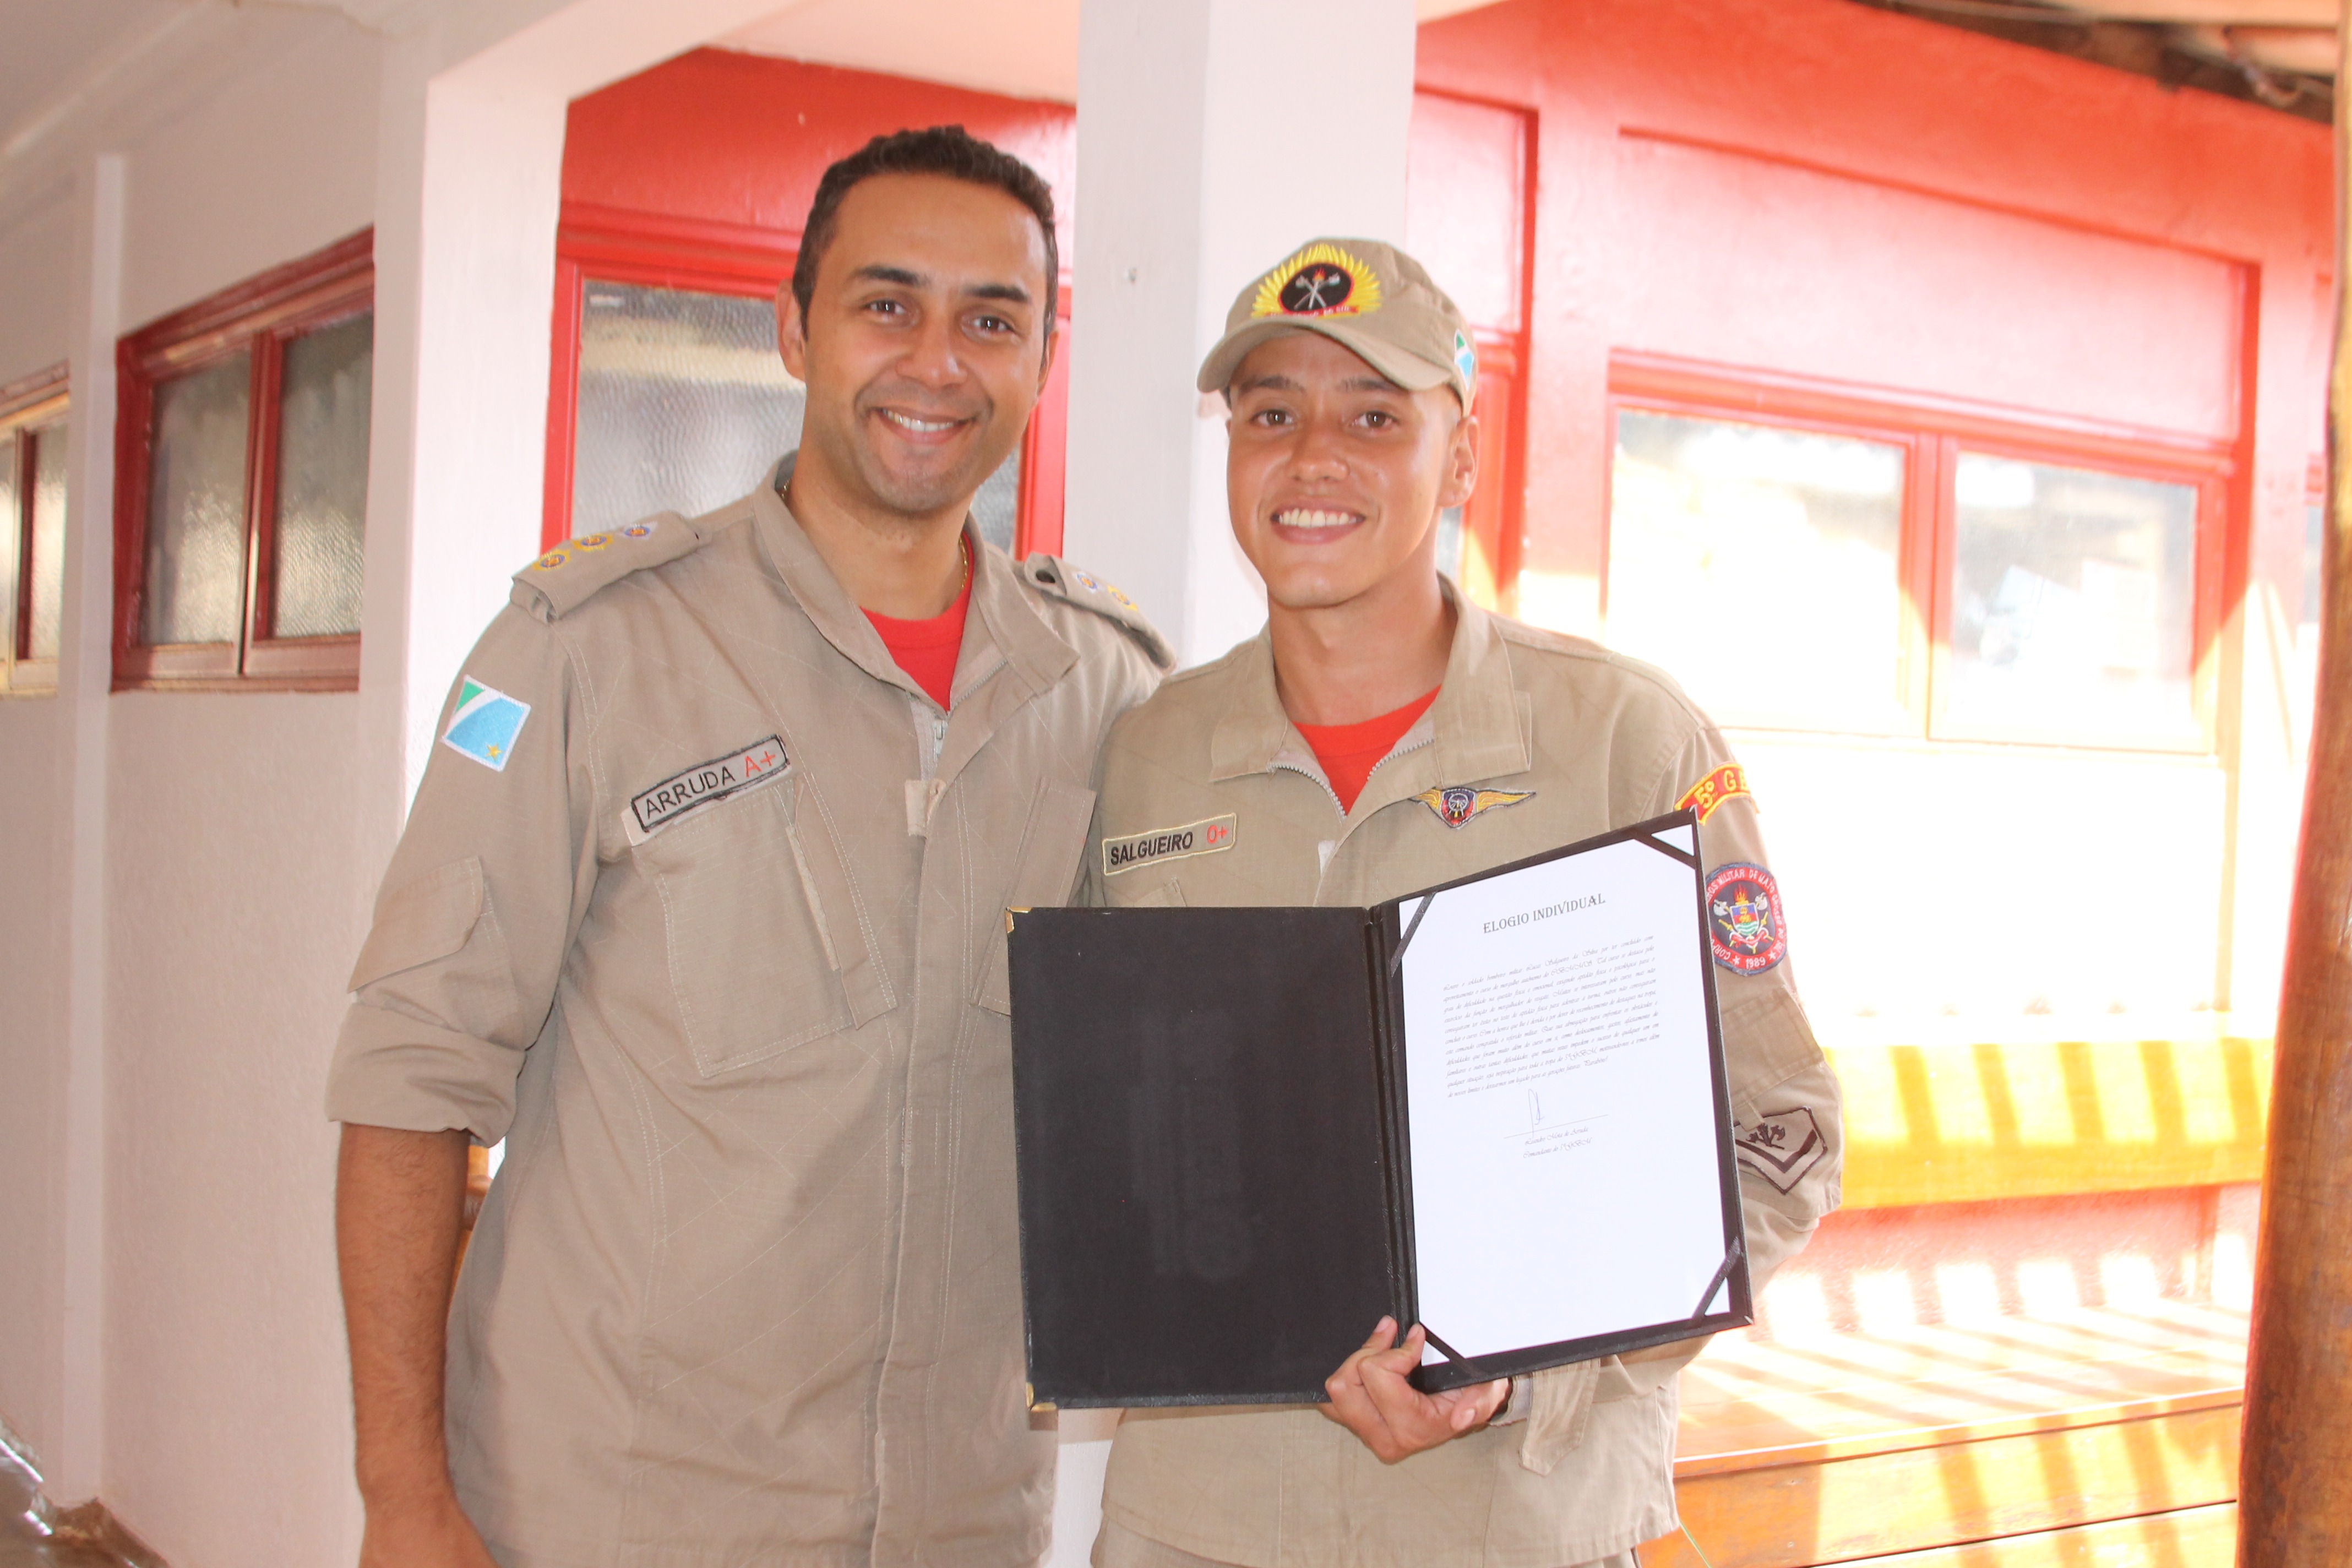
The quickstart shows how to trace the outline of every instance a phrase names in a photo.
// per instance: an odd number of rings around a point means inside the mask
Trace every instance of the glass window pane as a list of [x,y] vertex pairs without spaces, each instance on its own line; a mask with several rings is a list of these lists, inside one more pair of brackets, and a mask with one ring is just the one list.
[[359,629],[363,531],[367,487],[372,377],[372,315],[363,315],[293,339],[286,344],[282,362],[274,543],[274,637],[291,637],[353,634]]
[[697,515],[745,494],[763,479],[782,456],[798,444],[805,395],[779,357],[773,300],[591,280],[583,290],[572,527],[574,535],[609,530],[660,510]]
[[242,605],[250,349],[226,361],[158,384],[153,393],[142,640],[148,644],[233,642],[237,638]]
[[[604,531],[663,509],[695,516],[740,497],[767,478],[779,459],[799,445],[805,392],[785,369],[778,351],[773,300],[591,280],[583,290],[572,533]],[[973,514],[982,536],[1008,550],[1013,547],[1020,486],[1020,455],[1017,447],[973,500]]]
[[66,423],[60,419],[30,431],[32,482],[29,558],[22,569],[29,574],[27,628],[23,645],[26,658],[51,660],[58,657],[61,621],[63,551],[66,521],[68,437]]
[[1011,554],[1013,549],[1017,526],[1021,475],[1021,448],[1018,444],[975,493],[970,513],[982,538]]
[[1895,444],[1731,422],[1629,410],[1620,413],[1613,469],[1606,612],[1609,645],[1664,668],[1719,723],[1882,732],[1910,725],[1902,700],[1900,557],[1906,452]]
[[2089,744],[2194,746],[2202,742],[2190,693],[2197,493],[2195,487],[1963,452],[1956,474],[1957,524],[1949,666],[1938,696],[1937,733],[1961,738],[2024,739]]

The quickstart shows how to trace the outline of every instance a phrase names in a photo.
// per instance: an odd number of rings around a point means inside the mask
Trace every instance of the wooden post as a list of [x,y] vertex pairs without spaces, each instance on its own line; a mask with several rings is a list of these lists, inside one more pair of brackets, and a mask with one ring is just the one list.
[[2329,389],[2329,470],[2320,664],[2284,998],[2279,1020],[2241,1462],[2239,1568],[2340,1568],[2352,1563],[2352,314],[2347,308],[2347,126],[2342,94],[2352,87],[2342,52],[2352,38],[2352,0],[2340,21],[2335,178],[2337,238],[2336,338]]

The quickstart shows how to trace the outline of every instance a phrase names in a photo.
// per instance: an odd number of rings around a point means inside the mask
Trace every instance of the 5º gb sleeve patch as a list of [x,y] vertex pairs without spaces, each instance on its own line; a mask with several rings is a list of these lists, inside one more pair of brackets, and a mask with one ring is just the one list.
[[1745,782],[1744,770],[1737,763],[1727,763],[1716,769],[1691,787],[1675,804],[1675,810],[1691,808],[1696,811],[1699,822],[1703,825],[1716,809],[1733,798],[1752,798]]
[[444,745],[494,771],[502,773],[530,710],[530,706],[487,686],[468,675],[463,679],[452,718],[441,739]]
[[1775,879],[1769,870],[1759,865],[1734,862],[1721,866],[1710,873],[1704,889],[1714,962],[1738,974],[1757,974],[1771,969],[1784,959],[1787,948],[1784,911]]

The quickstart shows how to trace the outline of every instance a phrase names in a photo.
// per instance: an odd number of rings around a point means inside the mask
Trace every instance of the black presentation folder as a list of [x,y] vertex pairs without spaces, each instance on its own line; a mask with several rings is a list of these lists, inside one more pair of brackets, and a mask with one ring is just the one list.
[[[1678,1081],[1699,1086],[1671,1115],[1712,1121],[1686,1146],[1714,1152],[1715,1168],[1696,1178],[1698,1237],[1683,1247],[1688,1307],[1543,1344],[1454,1346],[1444,1321],[1424,1324],[1443,1360],[1425,1361],[1415,1380],[1431,1392],[1683,1339],[1753,1321],[1694,814],[1686,810],[1372,908],[1080,908],[1013,910],[1010,948],[1022,1256],[1031,1402],[1069,1407],[1318,1401],[1325,1380],[1387,1314],[1404,1326],[1420,1321],[1425,1288],[1416,1235],[1402,957],[1420,921],[1456,889],[1635,841],[1666,859],[1671,878],[1687,878],[1691,943],[1679,930],[1682,882],[1664,885],[1672,904],[1659,951],[1675,956],[1657,984],[1703,991],[1704,1077],[1694,1056]],[[1586,1216],[1572,1204],[1544,1210],[1545,1234],[1515,1235],[1505,1247],[1580,1248]],[[1694,1244],[1702,1265],[1722,1258],[1702,1295],[1687,1285]],[[1634,1039],[1633,1050],[1701,1049],[1690,1025],[1679,1047]]]

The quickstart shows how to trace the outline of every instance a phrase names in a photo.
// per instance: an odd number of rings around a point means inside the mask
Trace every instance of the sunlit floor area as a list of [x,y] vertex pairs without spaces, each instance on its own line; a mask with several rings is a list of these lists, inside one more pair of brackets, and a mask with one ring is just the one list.
[[[2230,1306],[2157,1300],[2132,1309],[2092,1308],[1862,1335],[1826,1333],[1768,1340],[1745,1333],[1722,1336],[1685,1376],[1676,1482],[1683,1518],[1714,1568],[1864,1562],[1906,1568],[2227,1568],[2234,1554],[2234,1507],[2247,1314]],[[1645,1564],[1698,1567],[1679,1541],[1644,1547]]]

